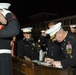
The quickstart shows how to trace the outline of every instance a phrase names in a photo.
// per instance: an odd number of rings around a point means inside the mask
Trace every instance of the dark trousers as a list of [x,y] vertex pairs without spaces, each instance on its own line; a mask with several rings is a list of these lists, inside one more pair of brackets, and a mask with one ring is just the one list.
[[11,54],[0,54],[0,75],[12,75],[12,59]]
[[73,75],[76,75],[76,68],[75,66]]

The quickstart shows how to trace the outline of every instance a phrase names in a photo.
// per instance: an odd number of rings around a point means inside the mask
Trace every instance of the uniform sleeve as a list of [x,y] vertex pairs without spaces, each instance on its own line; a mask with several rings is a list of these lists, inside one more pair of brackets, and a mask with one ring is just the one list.
[[7,38],[15,36],[19,34],[20,30],[20,25],[17,19],[13,17],[15,16],[11,13],[8,13],[6,16],[7,22],[8,22],[6,26],[1,30],[0,31],[0,38]]
[[17,44],[17,57],[24,58],[24,49],[23,45],[21,41],[20,40]]
[[[74,43],[72,47],[74,47],[72,49],[73,53],[72,54],[72,58],[67,58],[61,61],[62,66],[65,68],[72,67],[76,66],[76,43]],[[76,41],[75,40],[75,42],[76,42]]]

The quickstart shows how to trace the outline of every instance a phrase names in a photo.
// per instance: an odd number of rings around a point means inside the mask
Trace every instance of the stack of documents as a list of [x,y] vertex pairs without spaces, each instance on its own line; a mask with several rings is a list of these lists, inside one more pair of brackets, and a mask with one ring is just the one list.
[[33,60],[31,61],[40,65],[48,66],[52,65],[51,64],[44,62],[42,62],[37,60]]

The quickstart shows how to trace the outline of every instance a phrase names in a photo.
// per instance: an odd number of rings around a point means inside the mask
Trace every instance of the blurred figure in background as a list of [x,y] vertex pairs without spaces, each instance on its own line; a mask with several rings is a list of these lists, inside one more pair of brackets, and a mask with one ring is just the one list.
[[45,34],[45,30],[41,30],[41,34],[38,40],[38,48],[39,46],[42,51],[46,51],[47,49],[47,39]]
[[72,33],[76,33],[76,25],[70,25],[70,29]]
[[54,25],[57,23],[54,21],[52,21],[48,23],[48,29],[49,29]]
[[11,45],[12,55],[13,57],[17,56],[17,41],[16,36],[14,36],[11,41]]
[[42,61],[44,60],[45,56],[47,53],[47,40],[48,38],[45,33],[46,30],[41,30],[41,34],[38,40],[38,44],[39,52],[39,60]]

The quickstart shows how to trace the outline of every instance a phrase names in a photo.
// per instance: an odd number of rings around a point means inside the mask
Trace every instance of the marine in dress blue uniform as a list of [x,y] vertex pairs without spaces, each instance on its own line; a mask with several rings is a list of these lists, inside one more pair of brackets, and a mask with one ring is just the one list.
[[45,36],[45,30],[41,30],[41,35],[38,40],[38,48],[39,46],[41,50],[45,52],[46,50],[47,52],[47,40],[49,39],[49,35]]
[[70,25],[70,30],[71,32],[76,34],[76,25],[72,24],[74,25]]
[[0,75],[12,75],[12,59],[10,46],[10,42],[12,37],[19,34],[20,26],[20,25],[17,19],[15,17],[14,19],[14,14],[10,11],[7,9],[12,5],[9,3],[0,3],[0,11],[4,17],[7,21],[7,23],[4,27],[4,28],[0,30]]
[[52,41],[52,39],[48,39],[47,42],[47,46],[48,50],[47,51],[47,55],[45,55],[49,58],[51,58],[55,60],[61,60],[65,58],[60,47],[60,44],[56,41]]
[[[74,70],[74,74],[72,75],[76,75],[76,34],[70,33],[66,31],[63,30],[61,26],[61,22],[60,22],[55,26],[54,26],[47,31],[46,33],[48,33],[52,36],[54,34],[56,34],[55,38],[59,43],[60,41],[60,45],[61,49],[62,50],[65,57],[65,59],[60,61],[53,61],[52,64],[56,67],[62,66],[60,67],[63,68],[73,68]],[[62,36],[62,40],[61,38]],[[56,32],[56,30],[57,30],[57,31]]]
[[[38,58],[38,52],[36,46],[36,44],[32,36],[31,36],[32,28],[28,27],[26,28],[22,28],[21,30],[23,31],[23,35],[26,35],[26,36],[24,36],[24,38],[18,42],[17,51],[17,56],[24,59],[25,56],[31,59],[32,60],[37,60]],[[26,38],[27,35],[29,35],[31,37],[28,38]]]

